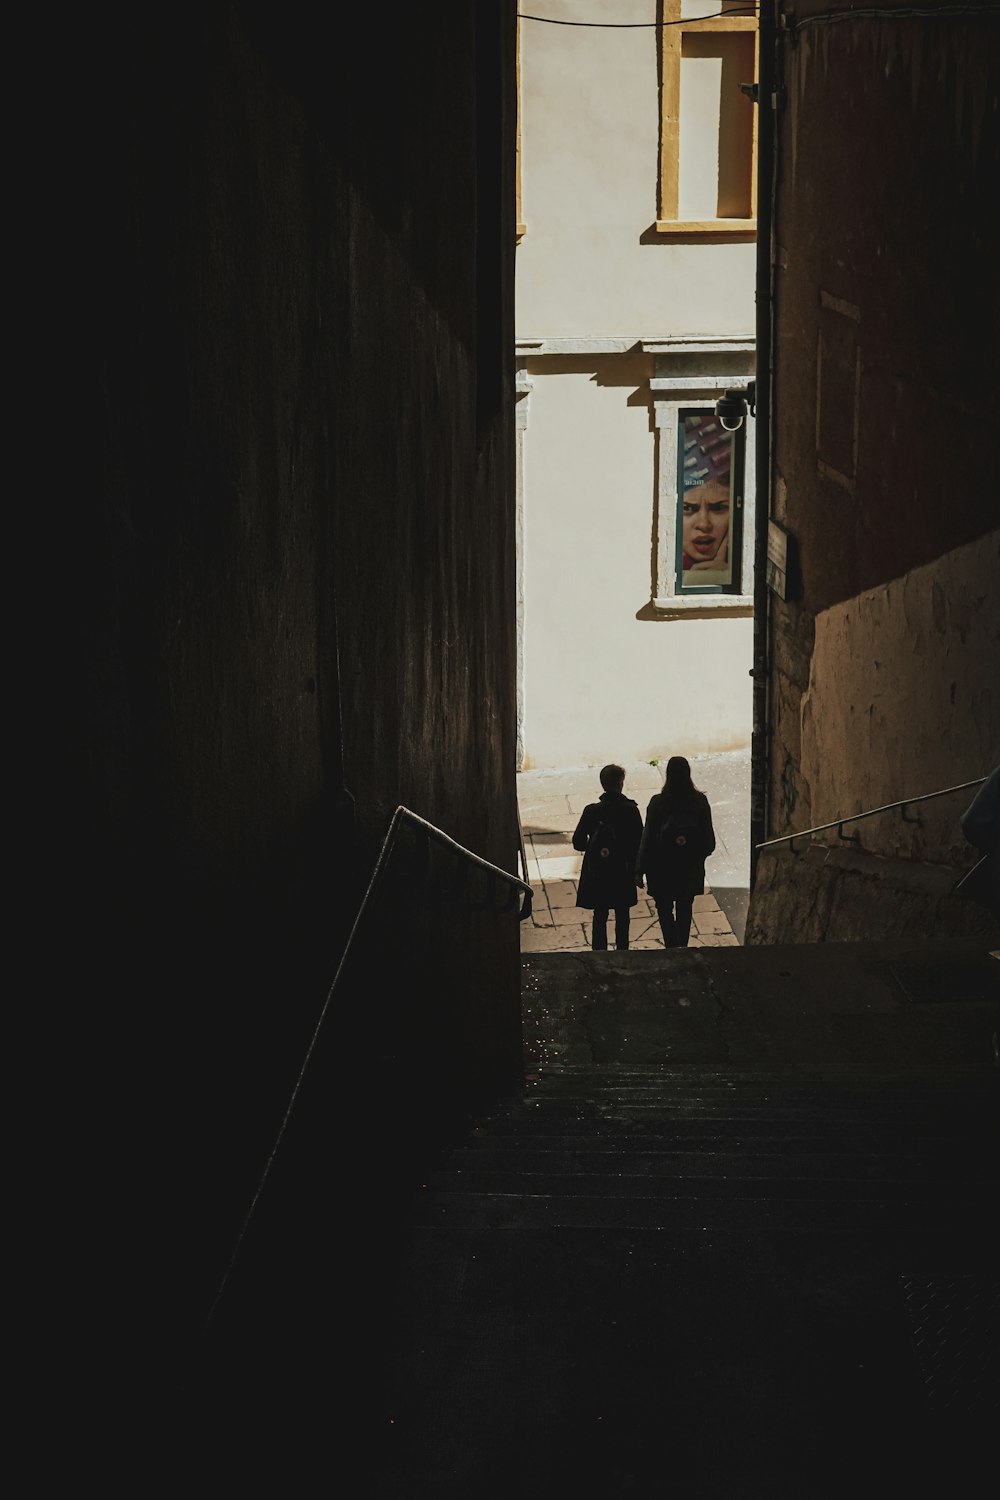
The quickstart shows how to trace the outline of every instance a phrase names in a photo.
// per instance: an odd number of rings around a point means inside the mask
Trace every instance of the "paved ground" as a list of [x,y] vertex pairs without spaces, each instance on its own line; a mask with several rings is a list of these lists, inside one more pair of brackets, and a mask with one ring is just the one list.
[[[518,776],[518,798],[529,876],[535,891],[532,920],[521,925],[522,953],[583,951],[590,948],[590,914],[575,905],[582,856],[572,849],[571,836],[584,807],[601,795],[598,765],[552,770],[522,771]],[[691,757],[693,779],[710,799],[718,849],[708,862],[706,892],[695,900],[691,947],[732,946],[742,943],[749,891],[750,845],[749,839],[750,757],[748,750]],[[636,800],[644,816],[650,797],[661,790],[666,757],[659,764],[627,763],[624,792]],[[630,938],[632,949],[664,949],[654,904],[642,893],[634,910]]]

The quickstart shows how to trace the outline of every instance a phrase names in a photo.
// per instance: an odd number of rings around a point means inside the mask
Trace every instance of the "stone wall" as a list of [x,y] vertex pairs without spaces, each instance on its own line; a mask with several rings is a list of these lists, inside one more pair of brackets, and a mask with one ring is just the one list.
[[[39,898],[60,959],[47,984],[79,1045],[84,1131],[106,1115],[93,1168],[96,1200],[133,1205],[114,1250],[117,1306],[128,1300],[150,1346],[201,1326],[279,1129],[394,808],[403,802],[482,857],[513,870],[516,864],[513,473],[514,7],[501,1],[381,15],[217,2],[178,12],[113,3],[66,14],[41,46],[53,65],[35,115],[47,174],[31,230],[53,262],[40,312],[56,297],[64,320],[46,352],[51,368],[39,554],[52,560],[41,584],[51,730],[38,736],[46,836],[38,838]],[[327,1016],[339,1039],[322,1090],[338,1107],[314,1142],[326,1155],[355,1112],[366,1064],[393,1049],[379,996],[402,994],[436,1039],[445,1087],[460,1087],[464,1065],[520,1064],[519,961],[517,918],[432,909],[418,931],[402,922],[398,888],[361,937],[371,962]]]
[[758,861],[744,941],[748,945],[814,942],[855,942],[891,940],[981,939],[986,946],[1000,946],[1000,924],[982,907],[953,893],[960,874],[953,868],[914,860],[884,857],[851,847],[833,847],[810,842],[790,850],[785,846],[763,853]]
[[[797,568],[787,599],[769,598],[768,657],[767,833],[772,837],[984,777],[999,761],[1000,551],[994,484],[997,383],[990,368],[1000,323],[980,181],[1000,171],[1000,143],[995,108],[996,33],[984,17],[857,16],[833,27],[811,1],[796,12],[794,42],[779,46],[774,259],[775,317],[771,515],[793,538]],[[841,920],[857,936],[884,936],[890,887],[897,878],[901,913],[911,907],[903,865],[940,866],[945,884],[974,860],[958,826],[972,789],[855,826],[861,852],[881,858],[877,899]],[[818,886],[781,912],[764,890],[776,876],[766,855],[751,903],[751,931],[771,942],[791,933],[789,911],[798,909],[811,935],[829,905],[829,862],[797,859],[787,865]]]

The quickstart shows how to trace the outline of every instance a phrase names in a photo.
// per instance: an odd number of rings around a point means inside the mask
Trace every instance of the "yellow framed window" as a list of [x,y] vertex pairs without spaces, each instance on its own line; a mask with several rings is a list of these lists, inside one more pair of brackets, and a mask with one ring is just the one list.
[[[660,0],[661,124],[657,232],[666,235],[754,238],[756,234],[757,109],[748,91],[757,81],[757,18],[747,0],[689,0]],[[721,8],[724,14],[706,17],[707,11]]]

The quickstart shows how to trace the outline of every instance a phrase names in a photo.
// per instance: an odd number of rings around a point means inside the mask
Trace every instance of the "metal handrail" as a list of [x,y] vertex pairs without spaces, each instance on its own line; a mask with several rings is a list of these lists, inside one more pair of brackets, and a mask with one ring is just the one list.
[[517,811],[518,832],[519,844],[519,857],[520,867],[523,878],[527,881],[528,873],[528,869],[522,822],[521,823],[520,808],[518,804]]
[[400,804],[395,809],[331,984],[325,998],[281,1124],[229,1262],[207,1316],[209,1324],[224,1291],[286,1130],[325,1019],[365,911],[394,845],[397,833],[404,821],[414,825],[426,839],[433,839],[486,873],[488,882],[487,901],[477,905],[484,906],[492,901],[498,878],[525,895],[518,919],[523,920],[531,915],[533,890],[529,884],[476,855],[452,839],[440,829]]
[[[452,839],[439,828],[403,806],[398,806],[394,814],[369,887],[369,892],[380,869],[380,861],[388,851],[390,840],[394,838],[395,830],[405,818],[420,830],[424,837],[431,839],[459,855],[472,865],[485,871],[492,886],[499,879],[505,882],[514,890],[520,890],[525,898],[519,914],[520,921],[531,915],[533,888],[527,882],[478,856]],[[524,859],[523,837],[521,843],[521,855]]]
[[859,842],[859,835],[842,833],[845,823],[857,821],[901,808],[904,821],[914,822],[919,820],[908,817],[905,809],[918,803],[984,784],[986,776],[962,784],[888,804],[853,815],[848,815],[825,824],[758,843],[754,848],[758,850],[784,843],[794,849],[794,840],[806,838],[816,833],[834,828],[838,829],[838,837],[848,842]]

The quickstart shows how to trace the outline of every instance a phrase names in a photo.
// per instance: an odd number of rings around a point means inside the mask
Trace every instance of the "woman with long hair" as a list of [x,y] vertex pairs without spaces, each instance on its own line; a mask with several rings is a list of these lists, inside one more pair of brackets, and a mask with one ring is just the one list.
[[648,805],[637,861],[636,884],[645,886],[656,905],[665,947],[686,947],[690,936],[694,896],[705,891],[705,860],[717,847],[708,797],[693,784],[689,761],[680,755],[668,759],[663,791],[653,796]]

